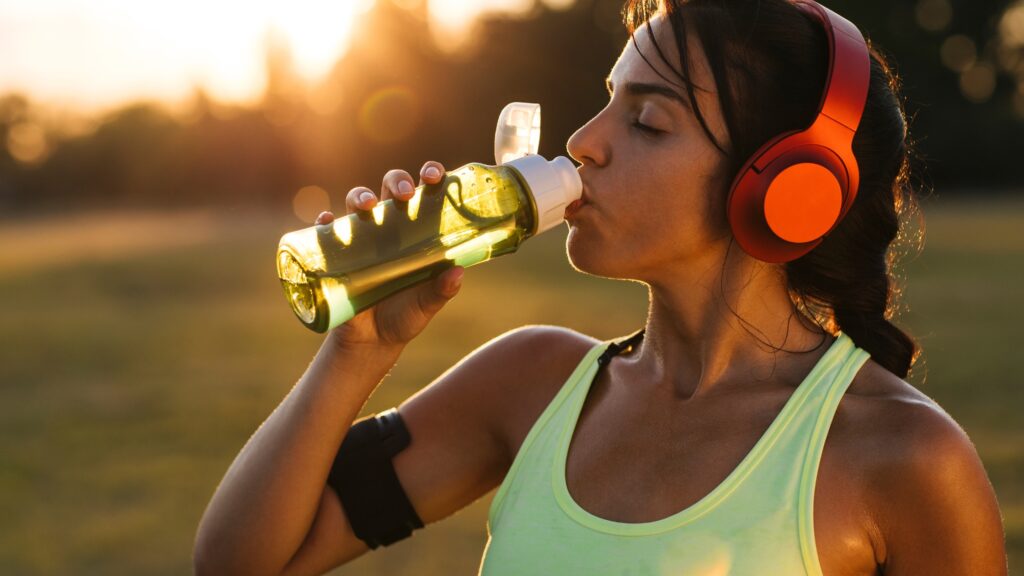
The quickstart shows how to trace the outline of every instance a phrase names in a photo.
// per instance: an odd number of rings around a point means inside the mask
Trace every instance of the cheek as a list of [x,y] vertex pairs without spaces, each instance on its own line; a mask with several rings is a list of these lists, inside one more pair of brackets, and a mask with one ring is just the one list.
[[731,235],[731,229],[728,221],[727,212],[728,198],[731,186],[731,176],[722,165],[721,169],[708,176],[706,210],[708,226],[713,232],[716,238]]
[[681,151],[674,165],[666,166],[658,173],[667,176],[652,179],[644,207],[645,218],[641,221],[629,220],[631,238],[644,242],[656,258],[672,258],[707,249],[708,245],[726,238],[731,234],[726,217],[726,199],[727,189],[723,182],[723,172],[716,156],[707,156],[703,148],[690,151]]
[[728,164],[720,152],[709,143],[705,142],[692,152],[691,161],[685,169],[690,176],[686,184],[692,193],[690,207],[695,214],[700,214],[702,221],[701,228],[705,229],[711,238],[718,238],[729,232],[726,207],[731,179],[728,173]]
[[620,180],[606,185],[617,192],[601,198],[600,206],[580,218],[576,225],[571,225],[566,241],[566,250],[570,261],[578,270],[607,277],[623,277],[644,269],[661,267],[670,262],[688,258],[694,253],[702,252],[730,234],[726,217],[725,187],[720,153],[708,143],[691,139],[659,154],[647,152],[642,160],[624,163],[634,168],[626,172],[619,172]]

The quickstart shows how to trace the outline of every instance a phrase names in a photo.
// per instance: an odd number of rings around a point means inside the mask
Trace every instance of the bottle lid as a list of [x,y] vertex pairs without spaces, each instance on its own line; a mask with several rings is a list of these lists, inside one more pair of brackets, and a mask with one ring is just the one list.
[[555,227],[563,221],[565,210],[568,205],[582,196],[582,181],[572,161],[562,155],[550,161],[536,154],[532,154],[509,161],[503,165],[512,167],[523,177],[535,202],[537,210],[536,235]]
[[539,146],[540,134],[540,105],[535,103],[513,102],[505,106],[499,117],[495,134],[495,163],[500,166],[511,160],[531,154],[536,154]]

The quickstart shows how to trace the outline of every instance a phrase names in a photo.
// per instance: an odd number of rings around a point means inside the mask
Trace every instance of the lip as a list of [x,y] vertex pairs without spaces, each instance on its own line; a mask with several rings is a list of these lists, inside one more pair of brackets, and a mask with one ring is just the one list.
[[[568,220],[576,213],[585,206],[590,205],[591,203],[588,196],[588,187],[584,180],[581,192],[581,197],[569,204],[566,208],[563,219]],[[583,180],[581,173],[581,181]]]
[[581,184],[581,195],[580,199],[584,202],[589,202],[589,196],[588,191],[589,187],[586,182],[581,171],[577,170],[578,175],[579,173]]
[[582,197],[574,201],[567,206],[563,218],[565,220],[569,220],[584,207],[588,206],[590,204]]

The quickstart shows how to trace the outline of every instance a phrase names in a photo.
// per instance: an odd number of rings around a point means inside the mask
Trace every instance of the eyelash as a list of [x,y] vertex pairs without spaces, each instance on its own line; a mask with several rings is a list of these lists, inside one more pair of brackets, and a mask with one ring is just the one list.
[[656,136],[662,133],[664,131],[659,130],[643,124],[637,121],[633,121],[633,126],[641,132],[652,136]]

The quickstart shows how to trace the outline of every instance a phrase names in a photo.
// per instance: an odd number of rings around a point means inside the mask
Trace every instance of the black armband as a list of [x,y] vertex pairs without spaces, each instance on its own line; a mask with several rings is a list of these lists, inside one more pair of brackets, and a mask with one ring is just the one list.
[[392,457],[409,445],[411,438],[397,409],[393,408],[376,415],[357,420],[349,430],[335,458],[327,482],[337,493],[354,533],[372,549],[382,545],[387,546],[411,536],[413,530],[424,526],[399,481],[393,465]]

